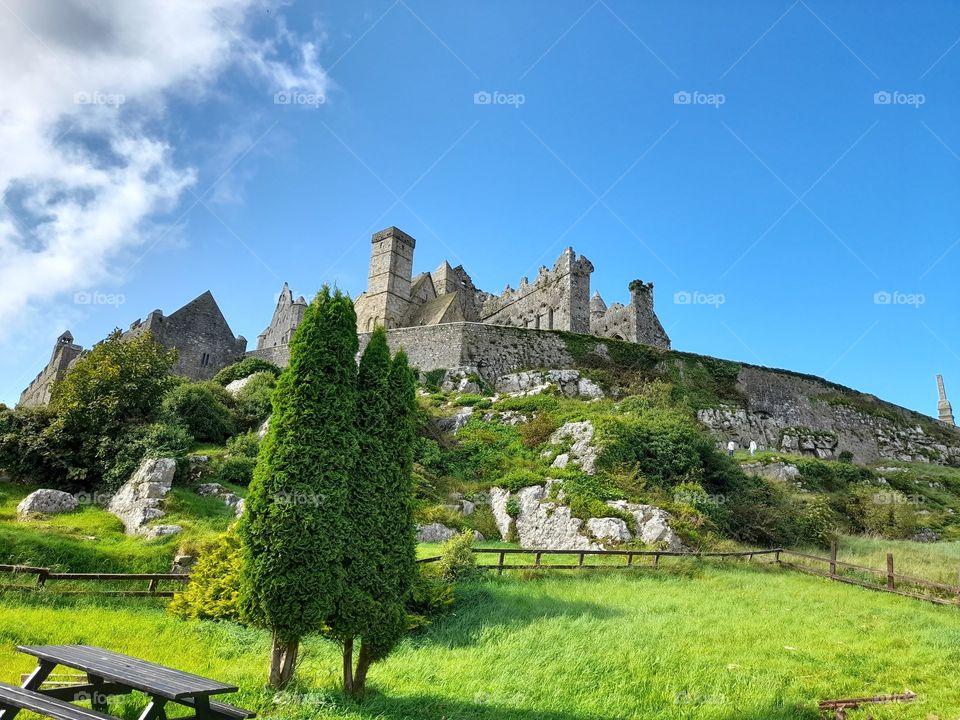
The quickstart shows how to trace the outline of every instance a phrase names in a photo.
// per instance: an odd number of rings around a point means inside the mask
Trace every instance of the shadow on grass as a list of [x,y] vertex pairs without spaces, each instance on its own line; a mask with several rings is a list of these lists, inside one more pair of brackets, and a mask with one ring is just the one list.
[[621,712],[614,706],[600,714],[547,710],[521,707],[522,700],[499,698],[494,694],[479,694],[474,702],[427,695],[396,697],[382,695],[371,689],[363,703],[356,703],[338,693],[325,693],[313,700],[310,694],[301,697],[292,714],[296,718],[314,718],[322,711],[347,717],[375,720],[635,720],[646,717],[677,718],[709,718],[713,720],[813,720],[821,716],[812,708],[771,705],[762,709],[743,711],[729,709],[721,711],[719,707],[678,707],[645,712]]
[[437,644],[452,648],[469,646],[477,643],[481,635],[493,629],[499,632],[513,632],[525,626],[547,620],[564,618],[573,620],[578,618],[609,619],[621,616],[622,612],[592,601],[572,601],[540,594],[530,598],[507,591],[498,592],[496,583],[480,582],[465,585],[457,588],[457,601],[452,611],[437,618],[426,630],[411,639],[412,643],[419,646]]

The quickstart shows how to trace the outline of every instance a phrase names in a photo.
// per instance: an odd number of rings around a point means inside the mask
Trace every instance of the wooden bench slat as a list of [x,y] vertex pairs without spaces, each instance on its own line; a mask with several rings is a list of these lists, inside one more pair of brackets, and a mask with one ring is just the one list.
[[[246,710],[242,708],[218,701],[210,700],[209,705],[212,712],[231,718],[235,718],[238,720],[244,720],[256,717],[256,713]],[[195,707],[192,698],[182,698],[177,702],[188,707]]]
[[177,701],[192,696],[237,692],[237,687],[207,678],[92,646],[64,646],[18,646],[18,650],[48,661],[86,671],[110,681],[117,682],[145,692]]
[[58,720],[115,720],[117,719],[103,713],[77,706],[40,693],[4,683],[0,683],[0,705],[11,707],[36,713]]

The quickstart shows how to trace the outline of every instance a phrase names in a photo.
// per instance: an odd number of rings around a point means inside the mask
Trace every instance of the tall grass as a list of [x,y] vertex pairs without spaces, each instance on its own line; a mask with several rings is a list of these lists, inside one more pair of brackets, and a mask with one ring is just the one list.
[[[960,612],[767,567],[690,561],[674,569],[536,575],[509,573],[499,579],[490,577],[458,588],[459,601],[454,610],[424,632],[406,640],[388,660],[372,669],[372,693],[361,706],[343,699],[337,687],[338,652],[330,643],[314,638],[305,642],[297,687],[275,695],[264,690],[269,644],[267,634],[226,623],[179,621],[167,615],[159,601],[103,600],[7,596],[0,598],[0,681],[16,682],[34,663],[12,649],[15,643],[87,643],[100,645],[240,685],[242,691],[230,701],[276,718],[574,720],[621,718],[740,720],[813,720],[818,699],[913,690],[921,696],[917,704],[871,709],[877,719],[960,715],[960,687],[952,680],[960,653]],[[114,701],[110,711],[132,720],[140,706],[131,698]]]

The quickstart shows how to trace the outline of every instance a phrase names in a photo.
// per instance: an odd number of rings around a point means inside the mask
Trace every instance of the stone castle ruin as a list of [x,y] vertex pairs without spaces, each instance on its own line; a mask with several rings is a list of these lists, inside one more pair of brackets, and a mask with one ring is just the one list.
[[[208,290],[169,316],[158,309],[153,311],[143,320],[135,320],[123,334],[122,338],[131,338],[150,330],[155,340],[165,348],[177,350],[178,358],[172,373],[196,380],[210,379],[221,369],[245,355],[247,342],[244,337],[234,335],[212,294]],[[21,394],[19,404],[25,406],[45,405],[49,402],[53,383],[61,379],[85,352],[81,346],[73,343],[73,336],[68,329],[56,340],[50,360],[46,366]]]
[[356,300],[359,332],[369,332],[379,324],[389,329],[459,322],[474,322],[531,329],[560,330],[607,337],[669,348],[670,340],[653,310],[653,285],[636,280],[630,284],[631,302],[626,306],[618,303],[608,308],[598,293],[590,297],[590,277],[595,268],[588,259],[567,248],[550,269],[542,265],[534,281],[522,278],[517,289],[508,286],[501,294],[495,295],[478,289],[462,266],[452,267],[445,261],[435,270],[413,276],[414,238],[394,226],[373,235],[368,287]]

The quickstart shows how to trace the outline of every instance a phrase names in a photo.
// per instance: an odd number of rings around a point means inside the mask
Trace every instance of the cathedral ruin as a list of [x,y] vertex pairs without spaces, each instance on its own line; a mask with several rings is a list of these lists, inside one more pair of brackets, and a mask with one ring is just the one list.
[[[595,268],[585,256],[578,257],[571,247],[563,251],[551,270],[542,265],[534,281],[522,278],[517,289],[508,286],[499,296],[480,290],[462,266],[452,267],[446,261],[433,271],[413,275],[415,239],[396,227],[390,227],[373,235],[367,290],[355,299],[359,333],[367,333],[382,324],[387,330],[464,322],[547,330],[562,330],[670,348],[670,340],[657,317],[653,305],[653,284],[635,280],[629,285],[630,301],[627,305],[616,303],[608,307],[599,293],[590,296],[590,277]],[[258,338],[258,351],[285,345],[302,318],[307,303],[302,297],[295,299],[285,283],[270,324]]]

